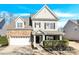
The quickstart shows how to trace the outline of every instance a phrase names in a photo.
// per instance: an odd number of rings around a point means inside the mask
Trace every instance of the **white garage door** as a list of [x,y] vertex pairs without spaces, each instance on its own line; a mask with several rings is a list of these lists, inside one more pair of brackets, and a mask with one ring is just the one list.
[[9,41],[9,45],[20,45],[21,46],[26,45],[30,45],[30,38],[29,37],[25,38],[16,38],[10,37]]

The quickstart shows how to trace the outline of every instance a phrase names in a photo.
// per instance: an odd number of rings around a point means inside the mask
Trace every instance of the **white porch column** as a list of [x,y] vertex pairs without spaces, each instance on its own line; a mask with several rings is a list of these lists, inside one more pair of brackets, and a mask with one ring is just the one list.
[[43,42],[45,39],[45,35],[43,35]]
[[40,44],[43,46],[43,42],[45,39],[45,35],[42,35],[42,40]]
[[62,35],[60,35],[60,40],[62,40]]
[[34,42],[34,47],[36,47],[36,35],[34,35],[34,41],[33,44]]

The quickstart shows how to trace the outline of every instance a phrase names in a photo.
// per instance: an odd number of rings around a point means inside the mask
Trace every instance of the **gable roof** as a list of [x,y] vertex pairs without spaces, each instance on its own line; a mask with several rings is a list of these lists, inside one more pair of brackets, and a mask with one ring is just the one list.
[[69,20],[65,25],[63,28],[67,28],[65,27],[68,26],[69,23],[75,24],[75,26],[79,26],[79,23],[76,21],[79,21],[78,19],[71,19],[73,20]]
[[68,22],[72,22],[74,24],[79,26],[79,23],[78,22],[79,20],[69,20]]
[[78,25],[79,25],[78,21],[79,21],[79,20],[70,20],[72,22]]
[[23,21],[25,20],[19,16],[13,21],[16,21],[20,19]]
[[7,25],[7,28],[8,30],[13,29],[19,29],[15,27],[15,23],[18,18],[19,18],[24,22],[25,22],[24,26],[25,24],[24,28],[21,29],[32,29],[30,25],[29,27],[29,18],[16,17],[11,23]]
[[31,17],[33,21],[34,20],[38,18],[35,17],[45,9],[46,11],[45,10],[43,15],[42,16],[42,17],[39,18],[41,19],[45,19],[43,16],[45,15],[45,16],[48,17],[48,16],[46,16],[45,13],[48,12],[49,12],[51,16],[50,15],[49,17],[52,17],[50,18],[46,18],[47,19],[58,20],[58,18],[56,14],[46,5],[44,5],[38,12]]

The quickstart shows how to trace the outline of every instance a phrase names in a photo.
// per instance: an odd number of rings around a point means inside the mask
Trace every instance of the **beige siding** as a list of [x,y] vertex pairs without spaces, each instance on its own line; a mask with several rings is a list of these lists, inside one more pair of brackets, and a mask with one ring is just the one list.
[[8,32],[7,31],[7,36],[27,36],[25,37],[30,36],[31,36],[31,34],[32,30],[12,30]]
[[40,13],[39,13],[33,18],[38,19],[40,18],[45,19],[55,19],[55,17],[48,11],[49,10],[45,8],[41,10]]
[[15,22],[16,26],[16,28],[18,28],[17,25],[18,22],[22,23],[22,27],[20,28],[24,28],[24,21],[22,19],[18,18],[19,19],[15,20],[16,24]]

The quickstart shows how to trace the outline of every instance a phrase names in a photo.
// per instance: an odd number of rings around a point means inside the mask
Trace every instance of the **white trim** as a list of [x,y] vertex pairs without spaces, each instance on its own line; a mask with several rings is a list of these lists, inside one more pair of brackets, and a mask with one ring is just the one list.
[[43,35],[43,42],[45,39],[45,35]]
[[36,35],[34,35],[34,42],[33,43],[35,48],[36,46]]
[[39,13],[45,8],[57,19],[58,19],[57,15],[45,4],[36,14],[32,16],[32,19]]
[[60,35],[60,40],[62,40],[62,35]]
[[[23,19],[19,16],[20,17],[18,17],[14,20],[15,22],[16,28],[20,28],[18,29],[23,28],[25,27]],[[22,27],[18,27],[17,24],[18,23],[22,23]],[[16,21],[21,20],[21,22],[18,22]]]
[[13,20],[16,21],[19,19],[20,19],[24,22],[22,19],[24,19],[19,16],[15,18],[17,19]]

